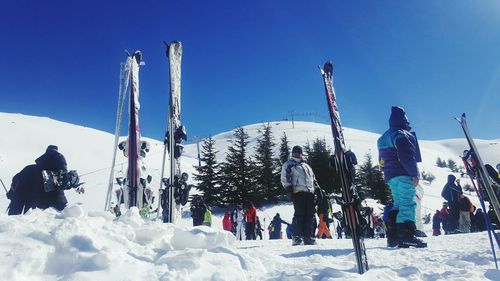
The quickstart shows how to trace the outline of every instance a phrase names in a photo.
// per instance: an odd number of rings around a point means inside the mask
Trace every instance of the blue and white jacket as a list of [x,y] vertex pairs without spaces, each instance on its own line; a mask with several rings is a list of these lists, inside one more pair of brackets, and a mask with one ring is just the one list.
[[394,107],[389,122],[391,127],[379,138],[377,142],[379,154],[379,164],[383,171],[386,182],[397,176],[403,176],[418,177],[419,173],[417,163],[421,161],[419,148],[417,138],[406,128],[409,128],[407,118],[402,108]]

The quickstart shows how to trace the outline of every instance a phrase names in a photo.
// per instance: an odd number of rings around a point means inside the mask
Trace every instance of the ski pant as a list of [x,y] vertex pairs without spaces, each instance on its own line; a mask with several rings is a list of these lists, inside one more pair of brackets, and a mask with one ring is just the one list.
[[247,223],[246,226],[245,230],[246,234],[246,240],[256,240],[255,229],[255,223]]
[[292,194],[292,199],[294,207],[293,228],[293,236],[302,237],[307,237],[309,238],[314,236],[314,232],[313,221],[315,208],[314,207],[314,194],[310,192],[300,192]]
[[471,231],[471,225],[470,212],[468,211],[460,211],[459,218],[459,228],[458,228],[461,233],[470,233]]
[[455,231],[459,228],[460,210],[457,202],[449,202],[449,206],[448,225],[448,230],[452,232]]
[[243,222],[237,222],[236,227],[236,239],[239,240],[243,240],[243,230],[244,232],[243,226]]
[[327,238],[332,238],[331,233],[325,222],[325,218],[324,214],[319,214],[320,223],[319,224],[318,231],[316,236],[319,238],[322,238],[324,234]]
[[403,223],[407,221],[415,222],[415,214],[416,206],[415,197],[416,191],[413,185],[413,181],[412,177],[408,176],[398,176],[389,180],[388,184],[392,192],[393,200],[394,202],[392,210],[399,210],[396,220],[397,223]]

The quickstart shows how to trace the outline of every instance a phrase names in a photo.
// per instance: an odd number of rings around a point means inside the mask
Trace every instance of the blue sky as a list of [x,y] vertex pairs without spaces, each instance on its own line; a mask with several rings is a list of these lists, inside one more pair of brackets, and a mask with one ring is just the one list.
[[[204,136],[229,130],[241,125],[285,119],[292,110],[299,115],[316,114],[316,121],[326,122],[327,111],[321,78],[316,66],[327,60],[334,61],[334,79],[343,126],[381,133],[386,129],[391,105],[399,105],[405,108],[412,124],[421,139],[434,139],[462,137],[462,132],[453,117],[467,111],[470,129],[476,138],[499,139],[500,101],[500,3],[496,1],[294,1],[288,0],[222,1],[45,1],[3,0],[0,27],[2,63],[0,69],[0,111],[43,116],[112,132],[114,128],[119,80],[119,63],[125,59],[124,50],[141,50],[146,64],[140,71],[141,93],[141,128],[143,135],[160,139],[164,133],[168,102],[168,66],[162,41],[181,40],[184,48],[182,68],[182,118],[190,136]],[[296,119],[313,120],[303,116]]]

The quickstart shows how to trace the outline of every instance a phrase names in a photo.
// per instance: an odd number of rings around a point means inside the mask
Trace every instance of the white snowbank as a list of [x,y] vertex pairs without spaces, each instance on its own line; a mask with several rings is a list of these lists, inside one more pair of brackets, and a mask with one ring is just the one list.
[[[35,210],[23,216],[10,216],[0,215],[0,275],[3,280],[209,280],[500,280],[500,272],[495,270],[486,232],[460,235],[432,237],[426,239],[430,246],[426,249],[386,249],[384,239],[373,239],[365,240],[370,268],[364,275],[358,275],[351,240],[345,239],[319,240],[316,246],[291,246],[290,240],[235,241],[233,234],[203,226],[192,228],[175,227],[171,224],[141,219],[134,208],[118,219],[110,220],[105,216],[75,212],[75,207],[69,207],[70,212],[60,213],[53,210]],[[282,206],[280,211],[291,213]]]

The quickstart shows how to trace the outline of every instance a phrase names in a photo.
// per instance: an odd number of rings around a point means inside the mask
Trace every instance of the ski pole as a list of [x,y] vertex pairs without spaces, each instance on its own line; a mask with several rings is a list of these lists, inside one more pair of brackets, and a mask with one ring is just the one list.
[[3,187],[6,192],[7,194],[8,192],[8,191],[5,185],[1,179],[0,180],[0,181]]

